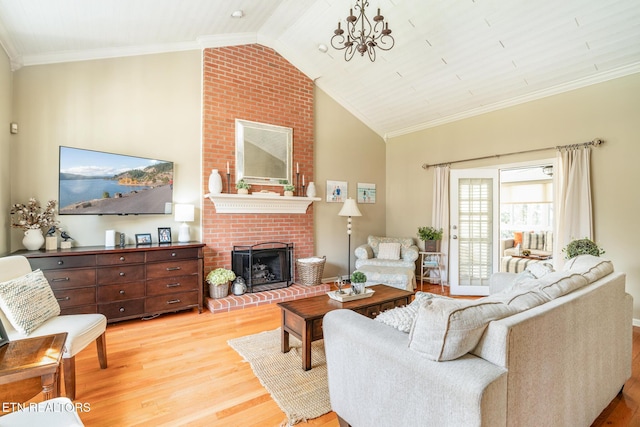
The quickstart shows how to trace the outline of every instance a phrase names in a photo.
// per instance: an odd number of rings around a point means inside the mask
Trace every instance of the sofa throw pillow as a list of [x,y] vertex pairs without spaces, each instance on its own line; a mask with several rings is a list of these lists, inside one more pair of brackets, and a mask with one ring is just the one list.
[[409,348],[434,361],[444,361],[456,359],[471,351],[478,343],[487,325],[490,321],[499,319],[517,313],[517,309],[500,302],[481,300],[433,299],[420,306],[409,337]]
[[432,298],[449,298],[444,296],[419,291],[415,294],[414,299],[409,305],[402,307],[396,307],[385,311],[376,316],[375,320],[397,329],[402,332],[409,333],[413,323],[417,314],[418,308]]
[[515,232],[513,233],[514,237],[514,246],[515,248],[518,244],[522,245],[523,241],[523,232]]
[[35,270],[21,277],[0,283],[0,306],[13,327],[23,334],[28,335],[49,319],[60,314],[60,307],[47,280],[40,270]]
[[380,243],[379,248],[378,257],[379,259],[394,260],[400,260],[400,249],[401,245],[399,242],[395,243],[396,242],[386,242],[384,243]]
[[523,233],[523,242],[522,249],[539,250],[544,250],[545,245],[544,244],[544,233],[535,233],[529,232],[531,233]]
[[544,250],[548,252],[553,252],[553,232],[548,230],[545,234],[544,241]]
[[543,262],[537,262],[539,263],[534,262],[529,264],[526,269],[528,271],[532,274],[531,275],[537,279],[544,277],[548,273],[554,272],[553,266],[549,263]]

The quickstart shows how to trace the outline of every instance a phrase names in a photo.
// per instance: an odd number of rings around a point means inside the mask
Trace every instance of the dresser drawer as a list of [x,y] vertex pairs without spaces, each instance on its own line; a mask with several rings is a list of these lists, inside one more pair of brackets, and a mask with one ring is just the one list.
[[145,259],[143,252],[134,252],[130,253],[125,253],[103,254],[97,255],[97,265],[101,266],[116,265],[129,264],[140,263],[144,263]]
[[198,291],[191,291],[189,292],[184,292],[161,296],[147,297],[145,301],[145,311],[151,313],[161,312],[165,311],[178,310],[192,306],[198,306]]
[[99,304],[98,309],[100,313],[105,315],[109,321],[110,320],[125,317],[130,317],[141,316],[144,312],[145,299],[136,299],[134,300],[130,300],[115,302],[104,304]]
[[145,285],[144,281],[138,281],[136,282],[118,284],[104,285],[98,286],[98,303],[106,303],[131,299],[140,298],[145,297]]
[[161,262],[146,265],[147,278],[150,279],[168,277],[197,274],[198,272],[198,260],[175,260],[177,261]]
[[146,295],[151,296],[185,291],[196,290],[198,289],[198,275],[190,275],[188,276],[180,276],[156,279],[147,280]]
[[92,305],[87,305],[71,307],[67,308],[61,308],[61,315],[87,314],[92,314],[97,313],[97,304],[90,304]]
[[198,258],[199,250],[198,248],[187,248],[183,249],[172,249],[152,251],[147,252],[147,262],[163,261],[167,261],[175,259],[191,259]]
[[124,266],[103,267],[97,269],[97,285],[117,283],[123,283],[141,280],[144,280],[145,276],[145,269],[144,265],[122,265]]
[[58,290],[54,290],[54,294],[61,308],[65,308],[92,304],[96,304],[96,296],[95,287],[90,288],[72,289]]
[[47,270],[69,268],[88,267],[92,267],[96,265],[96,255],[80,255],[78,256],[58,256],[38,258],[28,258],[30,264],[33,269]]
[[71,289],[76,288],[91,287],[95,286],[96,280],[96,276],[95,269],[63,269],[59,270],[53,270],[43,271],[44,276],[45,276],[54,290],[59,289]]

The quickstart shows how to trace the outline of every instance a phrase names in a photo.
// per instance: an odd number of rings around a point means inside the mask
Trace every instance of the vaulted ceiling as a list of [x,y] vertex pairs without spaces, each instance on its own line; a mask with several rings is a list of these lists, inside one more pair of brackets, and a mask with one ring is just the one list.
[[[379,6],[395,39],[395,47],[389,51],[379,51],[375,62],[357,55],[348,63],[343,56],[344,52],[333,49],[329,42],[339,20],[345,27],[345,19],[355,0],[0,0],[0,43],[8,54],[14,69],[32,65],[256,43],[271,47],[315,81],[317,85],[381,136],[387,138],[626,75],[640,72],[640,0],[370,0],[367,14],[371,19]],[[243,10],[243,18],[230,17],[235,10]],[[329,46],[325,54],[318,48],[321,44]]]

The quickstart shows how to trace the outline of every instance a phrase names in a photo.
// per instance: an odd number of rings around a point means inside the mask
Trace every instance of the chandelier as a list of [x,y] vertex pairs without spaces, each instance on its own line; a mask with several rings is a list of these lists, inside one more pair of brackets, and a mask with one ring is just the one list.
[[371,62],[375,61],[376,55],[376,48],[387,51],[393,47],[395,42],[387,23],[384,22],[384,17],[380,13],[380,9],[378,8],[377,14],[373,19],[373,24],[365,14],[365,8],[369,6],[369,0],[356,0],[355,8],[358,16],[353,15],[353,9],[350,9],[350,13],[346,20],[346,38],[340,22],[331,39],[331,43],[332,47],[338,50],[345,50],[345,60],[349,62],[358,51],[362,57],[367,53]]

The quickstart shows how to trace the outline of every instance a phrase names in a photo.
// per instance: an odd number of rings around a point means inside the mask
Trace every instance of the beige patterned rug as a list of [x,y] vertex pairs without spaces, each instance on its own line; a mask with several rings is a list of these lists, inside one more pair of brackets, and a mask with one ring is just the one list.
[[331,411],[327,380],[327,371],[323,340],[312,342],[312,369],[308,371],[302,370],[301,351],[301,341],[290,335],[290,342],[291,350],[287,353],[282,353],[280,349],[281,341],[279,328],[274,330],[230,340],[227,343],[242,356],[251,366],[255,374],[287,417],[289,425],[315,418]]

